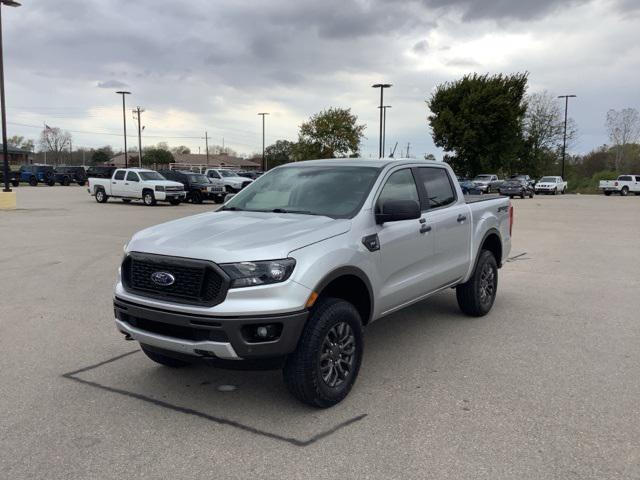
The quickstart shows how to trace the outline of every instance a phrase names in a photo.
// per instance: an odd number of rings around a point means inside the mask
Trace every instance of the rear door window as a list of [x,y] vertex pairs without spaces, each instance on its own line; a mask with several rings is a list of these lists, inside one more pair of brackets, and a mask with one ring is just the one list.
[[619,179],[619,181],[630,181],[632,180],[631,176],[620,176]]
[[125,176],[125,170],[119,170],[115,172],[114,180],[124,180]]
[[429,209],[445,207],[453,204],[456,200],[456,195],[452,183],[446,170],[442,168],[428,167],[418,167],[418,178],[424,187],[427,199],[427,205]]
[[139,178],[137,174],[135,172],[131,171],[130,170],[127,174],[126,179],[128,181],[139,182]]

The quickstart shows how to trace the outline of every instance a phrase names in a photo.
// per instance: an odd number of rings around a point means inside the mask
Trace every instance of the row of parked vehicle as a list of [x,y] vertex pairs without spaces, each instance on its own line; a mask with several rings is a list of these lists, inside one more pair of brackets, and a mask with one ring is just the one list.
[[466,194],[473,194],[496,193],[512,198],[518,196],[524,199],[525,197],[533,198],[534,194],[563,194],[567,192],[568,183],[559,176],[544,176],[539,181],[535,181],[529,175],[515,174],[504,180],[499,179],[497,175],[493,174],[483,174],[477,176],[471,180],[469,179],[458,177],[462,190]]
[[[67,166],[59,167],[55,167],[48,165],[22,165],[18,171],[12,171],[9,173],[10,177],[10,182],[14,187],[18,187],[22,183],[27,183],[32,186],[36,186],[41,183],[51,186],[58,184],[65,186],[75,183],[82,186],[86,184],[87,176],[84,167]],[[0,181],[5,181],[1,177]]]
[[95,197],[97,203],[105,203],[110,198],[116,198],[128,203],[134,200],[142,200],[145,205],[153,206],[159,201],[165,201],[173,205],[177,205],[185,201],[190,201],[194,203],[202,203],[206,200],[211,200],[217,203],[222,203],[227,195],[237,193],[255,180],[241,175],[233,170],[209,168],[202,173],[186,170],[182,171],[169,169],[156,171],[147,169],[135,168],[113,168],[111,176],[105,177],[105,171],[100,172],[100,176],[89,177],[89,194]]

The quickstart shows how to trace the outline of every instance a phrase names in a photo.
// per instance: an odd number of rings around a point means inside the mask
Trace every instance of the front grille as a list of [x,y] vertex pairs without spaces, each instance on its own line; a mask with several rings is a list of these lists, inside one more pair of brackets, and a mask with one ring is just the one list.
[[173,191],[171,192],[178,191],[183,191],[184,189],[184,187],[176,186],[167,186],[166,188],[165,186],[165,191]]
[[[218,266],[211,262],[206,261],[132,252],[125,259],[122,266],[122,277],[125,288],[134,293],[168,300],[181,303],[211,306],[221,303],[225,298],[229,284],[229,278]],[[163,285],[153,281],[152,275],[158,272],[164,272],[170,274],[173,278],[173,282],[169,285]]]

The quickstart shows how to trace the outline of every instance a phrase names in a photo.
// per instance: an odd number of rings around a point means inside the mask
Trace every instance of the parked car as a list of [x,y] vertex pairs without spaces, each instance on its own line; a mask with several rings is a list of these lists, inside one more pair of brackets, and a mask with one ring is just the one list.
[[507,180],[520,180],[526,182],[529,186],[534,187],[535,183],[536,183],[534,179],[532,179],[529,175],[523,174],[514,174],[509,176]]
[[615,180],[603,180],[599,182],[599,189],[601,189],[605,195],[609,196],[613,193],[617,193],[623,196],[625,196],[632,192],[640,196],[640,175],[630,175],[621,175]]
[[80,166],[64,166],[55,168],[56,176],[56,180],[63,185],[68,185],[72,182],[74,182],[81,186],[85,185],[87,177],[84,167]]
[[527,197],[533,198],[534,194],[534,187],[524,178],[514,178],[506,180],[500,185],[499,189],[499,193],[502,195],[509,196],[511,199],[515,196],[519,196],[523,199]]
[[464,195],[475,195],[484,193],[476,185],[473,181],[464,178],[458,177],[458,181]]
[[250,178],[250,179],[254,180],[260,177],[264,173],[261,171],[237,171],[238,175],[242,177]]
[[555,194],[565,194],[568,184],[568,183],[559,176],[544,176],[536,183],[534,188],[536,194],[541,194],[541,193],[557,195]]
[[226,194],[225,187],[221,180],[210,179],[202,174],[187,171],[165,170],[160,170],[159,173],[168,180],[179,182],[183,185],[186,192],[186,199],[193,203],[200,204],[205,200],[212,200],[216,203],[222,203]]
[[[16,171],[9,170],[9,181],[13,187],[18,187],[20,183],[20,173]],[[0,167],[0,185],[4,185],[4,169]]]
[[117,167],[113,166],[92,166],[87,169],[86,174],[86,178],[111,178],[113,174]]
[[502,182],[497,175],[493,174],[482,174],[475,177],[473,181],[477,188],[483,193],[489,193],[498,191],[499,186]]
[[240,176],[235,171],[222,169],[210,169],[205,170],[205,175],[210,178],[222,180],[228,193],[237,193],[254,181],[252,179]]
[[296,398],[315,407],[331,407],[346,397],[356,380],[362,359],[364,326],[438,292],[454,288],[461,311],[475,317],[489,313],[496,297],[499,268],[509,256],[513,213],[509,198],[485,196],[466,201],[449,165],[438,161],[341,159],[299,162],[274,168],[268,175],[228,200],[221,210],[175,220],[140,231],[128,242],[115,288],[114,305],[117,329],[128,339],[138,341],[147,357],[163,366],[180,367],[204,359],[262,362],[282,358],[284,382]]
[[155,205],[157,201],[166,201],[173,205],[177,205],[187,197],[182,183],[166,180],[162,175],[155,171],[137,168],[117,169],[110,179],[96,178],[89,178],[89,194],[95,197],[97,203],[106,203],[110,197],[119,198],[127,204],[132,200],[142,200],[144,204],[150,206]]
[[56,182],[54,167],[47,165],[22,165],[19,170],[19,179],[21,182],[25,182],[32,186],[36,186],[40,183],[44,183],[50,186],[54,186]]

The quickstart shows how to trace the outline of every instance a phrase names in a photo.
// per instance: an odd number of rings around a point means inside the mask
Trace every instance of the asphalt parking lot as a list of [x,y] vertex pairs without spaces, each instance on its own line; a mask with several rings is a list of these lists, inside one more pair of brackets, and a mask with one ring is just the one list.
[[176,371],[157,366],[114,330],[111,290],[124,245],[134,231],[160,222],[213,209],[215,204],[148,207],[114,201],[100,206],[80,187],[18,187],[18,211],[0,212],[0,352],[0,479],[164,478],[326,478],[565,479],[640,478],[640,324],[637,305],[640,288],[640,197],[569,196],[516,199],[512,258],[500,272],[498,298],[490,315],[479,319],[463,317],[450,290],[373,324],[367,331],[364,364],[354,390],[343,403],[329,410],[314,410],[298,403],[287,394],[278,371],[245,372],[196,367]]

